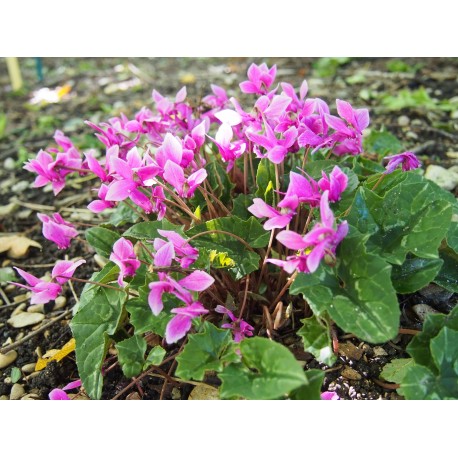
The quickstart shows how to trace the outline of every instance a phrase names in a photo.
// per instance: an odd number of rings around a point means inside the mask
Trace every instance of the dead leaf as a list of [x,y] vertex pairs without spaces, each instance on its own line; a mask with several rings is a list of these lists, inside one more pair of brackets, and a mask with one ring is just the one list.
[[43,369],[52,361],[59,361],[66,357],[69,354],[75,350],[75,344],[76,342],[74,338],[73,338],[68,342],[59,350],[51,350],[46,353],[42,358],[39,357],[35,367],[35,371],[39,371]]
[[0,236],[0,253],[7,251],[7,255],[12,258],[17,259],[22,258],[26,256],[30,247],[32,246],[41,249],[42,247],[39,243],[24,236],[18,235],[13,235],[9,236]]

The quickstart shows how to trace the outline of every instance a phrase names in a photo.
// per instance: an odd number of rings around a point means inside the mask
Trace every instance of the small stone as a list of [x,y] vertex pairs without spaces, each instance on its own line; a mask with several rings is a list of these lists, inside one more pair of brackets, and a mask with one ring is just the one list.
[[12,312],[10,316],[11,317],[12,317],[21,313],[23,313],[27,306],[27,304],[25,303],[21,303],[23,304],[18,305]]
[[16,168],[16,164],[15,160],[11,157],[9,157],[5,159],[3,165],[6,170],[11,171],[15,170]]
[[8,284],[4,289],[4,291],[10,293],[16,290],[17,287],[16,286],[12,284]]
[[66,305],[67,301],[66,297],[64,296],[58,296],[55,301],[55,304],[53,310],[57,310],[61,309]]
[[14,340],[16,341],[14,342],[17,342],[21,340],[25,335],[25,333],[23,332],[21,332],[17,334]]
[[20,294],[15,296],[14,298],[14,302],[17,303],[21,303],[26,301],[30,298],[30,294],[28,293],[23,293],[25,294]]
[[428,314],[435,314],[439,313],[438,311],[426,304],[417,304],[412,306],[412,308],[415,313],[419,319],[420,321],[424,322]]
[[378,357],[383,356],[387,356],[388,354],[383,347],[377,346],[378,347],[374,347],[374,356]]
[[444,189],[451,191],[457,186],[458,182],[458,171],[456,166],[449,169],[436,165],[429,165],[426,170],[424,177],[434,182],[439,186]]
[[36,364],[34,363],[29,363],[21,367],[21,371],[28,374],[34,372]]
[[359,380],[363,377],[357,371],[347,366],[341,371],[341,375],[346,378],[350,380]]
[[4,342],[2,346],[4,347],[9,345],[13,343],[14,343],[11,337],[11,336],[7,338],[5,342]]
[[11,377],[5,377],[4,382],[6,384],[12,384],[12,380]]
[[189,395],[188,400],[219,400],[219,393],[218,389],[211,386],[201,385],[197,385],[191,392]]
[[14,193],[19,193],[23,191],[24,191],[30,187],[30,185],[29,181],[23,180],[22,180],[13,185],[11,189]]
[[406,137],[414,140],[418,139],[418,135],[414,132],[412,131],[410,131],[406,133]]
[[181,392],[177,387],[173,387],[172,390],[171,394],[172,400],[180,400],[181,398]]
[[45,317],[45,315],[41,313],[29,313],[25,312],[14,316],[7,321],[7,323],[15,328],[20,328],[30,326],[42,322]]
[[44,304],[35,304],[28,307],[27,310],[28,313],[44,313]]
[[126,398],[126,400],[141,400],[141,398],[138,392],[132,392],[134,393],[130,393]]
[[405,127],[409,125],[410,123],[410,118],[404,115],[403,115],[398,118],[398,125],[402,127]]
[[20,399],[22,400],[39,400],[40,398],[40,396],[36,394],[30,393],[32,394],[27,394]]
[[0,396],[0,400],[9,400],[9,397],[5,395],[1,395],[3,396]]
[[11,350],[5,354],[0,354],[0,369],[3,369],[7,367],[11,364],[16,360],[18,355],[16,351],[15,350]]
[[22,385],[16,383],[13,386],[10,393],[10,400],[17,400],[21,398],[25,393],[25,391]]

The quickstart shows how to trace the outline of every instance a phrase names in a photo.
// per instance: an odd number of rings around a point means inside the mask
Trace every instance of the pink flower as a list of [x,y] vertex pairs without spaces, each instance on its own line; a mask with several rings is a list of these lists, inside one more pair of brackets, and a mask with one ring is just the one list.
[[418,159],[413,152],[408,151],[395,155],[387,156],[383,159],[390,159],[386,167],[386,171],[383,173],[387,174],[392,173],[400,164],[403,171],[407,171],[415,169],[421,166],[421,162]]
[[189,198],[193,196],[195,189],[207,178],[207,171],[202,168],[193,173],[186,179],[185,178],[183,168],[172,161],[168,160],[165,165],[163,176],[164,180],[166,181],[174,187],[180,197]]
[[207,311],[200,302],[192,302],[194,303],[181,308],[174,308],[170,311],[176,314],[176,316],[170,320],[166,327],[165,336],[167,344],[171,344],[176,342],[186,335],[186,334],[190,329],[192,325],[192,319],[202,315],[208,313],[208,309]]
[[118,283],[122,288],[123,284],[123,278],[126,276],[134,276],[141,263],[137,258],[134,252],[132,242],[124,238],[121,238],[115,242],[113,246],[112,252],[109,259],[119,266],[120,270],[118,278]]
[[98,197],[100,198],[93,201],[86,207],[90,210],[95,213],[99,213],[103,211],[108,208],[113,208],[116,204],[116,202],[107,200],[106,199],[109,187],[103,183],[98,190]]
[[342,192],[346,189],[348,182],[348,178],[345,173],[343,173],[339,167],[335,166],[331,172],[328,178],[323,170],[322,174],[322,178],[319,180],[318,184],[322,191],[329,190],[329,201],[334,202],[340,200]]
[[326,392],[321,393],[321,399],[324,400],[340,400],[340,398],[336,392],[328,391],[324,391]]
[[73,225],[65,220],[57,213],[56,213],[51,217],[45,214],[39,213],[37,215],[43,224],[43,236],[47,239],[54,242],[61,249],[65,249],[69,247],[72,239],[78,235],[78,233]]
[[246,337],[250,337],[253,336],[254,327],[248,324],[245,320],[236,318],[232,311],[221,305],[217,305],[215,309],[216,312],[228,315],[232,322],[233,323],[225,323],[220,327],[231,329],[234,335],[234,342],[238,343]]
[[262,199],[258,198],[253,198],[253,205],[247,208],[253,215],[259,218],[267,217],[268,219],[263,226],[265,230],[270,230],[276,228],[284,228],[289,224],[295,213],[294,211],[290,211],[286,213],[282,213],[278,211],[269,205],[265,203]]
[[[265,135],[261,135],[253,132],[247,132],[246,135],[255,144],[263,147],[266,151],[266,155],[272,163],[278,164],[282,162],[287,154],[291,146],[295,143],[297,135],[297,129],[293,126],[283,133],[283,138],[277,139],[275,133],[267,122],[265,124]],[[265,156],[259,155],[263,157]]]
[[[198,250],[194,248],[181,236],[177,233],[173,231],[161,230],[159,228],[158,232],[159,234],[173,244],[174,252],[174,257],[180,264],[181,268],[188,268],[191,264],[197,260],[199,254]],[[154,247],[157,252],[162,246],[169,243],[157,237],[154,241]]]
[[68,261],[58,261],[54,267],[51,274],[52,278],[52,282],[46,282],[16,267],[14,267],[21,277],[26,281],[28,285],[24,285],[14,282],[9,282],[15,285],[32,291],[31,304],[44,304],[52,300],[55,300],[62,291],[61,285],[65,283],[70,277],[72,277],[77,267],[86,262],[85,260],[80,260],[76,262]]
[[15,267],[14,268],[19,274],[27,283],[29,285],[24,285],[14,282],[10,282],[19,287],[27,289],[33,292],[32,293],[30,304],[44,304],[52,300],[55,300],[62,291],[62,287],[60,285],[53,282],[46,282],[41,280],[33,275],[26,272],[19,268]]
[[263,63],[259,66],[253,63],[250,66],[247,73],[248,80],[243,82],[239,85],[242,91],[243,92],[248,94],[252,93],[262,95],[267,93],[267,91],[272,84],[275,78],[276,74],[276,64],[269,69],[265,63]]
[[[308,179],[298,173],[290,172],[290,182],[283,200],[279,202],[278,206],[282,207],[294,205],[294,201],[308,204],[313,207],[316,207],[319,203],[321,198],[320,189],[318,183],[311,178]],[[296,203],[296,208],[298,204]]]
[[282,231],[276,236],[277,240],[290,249],[300,251],[299,255],[295,255],[287,258],[287,261],[276,260],[269,259],[268,262],[282,266],[288,272],[294,267],[303,272],[312,273],[316,271],[321,260],[327,254],[334,255],[338,245],[348,233],[348,225],[346,221],[342,222],[336,229],[334,222],[334,216],[329,207],[328,200],[328,195],[329,191],[325,191],[322,196],[320,203],[320,208],[321,222],[315,224],[314,228],[303,237],[299,234],[293,231]]
[[188,305],[193,301],[192,295],[189,291],[202,292],[213,284],[214,280],[210,275],[203,271],[196,270],[187,276],[177,281],[175,280],[164,272],[159,272],[159,281],[149,283],[150,292],[148,298],[148,302],[153,314],[157,316],[163,309],[162,295],[165,293],[170,293]]
[[72,278],[77,267],[87,262],[84,260],[79,260],[75,262],[69,261],[64,261],[60,260],[62,261],[57,261],[51,273],[52,279],[57,281],[61,285],[65,283],[71,276]]
[[75,381],[70,383],[65,386],[61,389],[56,388],[52,390],[49,394],[49,399],[52,400],[70,400],[70,398],[66,392],[68,390],[69,390],[80,387],[81,385],[81,380],[77,380]]

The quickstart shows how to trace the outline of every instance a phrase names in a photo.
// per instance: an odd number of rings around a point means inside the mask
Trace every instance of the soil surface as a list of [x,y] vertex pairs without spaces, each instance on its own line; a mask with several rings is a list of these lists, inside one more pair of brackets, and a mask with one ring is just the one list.
[[[173,96],[183,85],[187,86],[188,97],[196,103],[210,91],[210,82],[230,89],[228,95],[238,95],[237,83],[244,80],[250,62],[278,64],[277,80],[289,82],[298,87],[304,78],[308,80],[310,96],[323,98],[332,106],[336,98],[347,100],[355,107],[369,107],[371,117],[371,129],[385,128],[398,137],[405,149],[416,151],[425,166],[432,164],[448,167],[458,164],[457,126],[458,122],[458,59],[444,58],[369,59],[251,58],[172,58],[168,59],[126,58],[43,58],[43,81],[39,81],[36,59],[20,59],[25,87],[20,93],[12,94],[5,61],[0,59],[0,235],[20,235],[40,244],[42,248],[32,246],[17,258],[6,252],[0,253],[0,267],[21,267],[39,277],[49,272],[57,259],[81,256],[88,262],[79,268],[78,277],[87,278],[99,268],[92,251],[82,239],[75,240],[69,249],[62,252],[43,237],[36,212],[51,213],[58,210],[64,218],[76,223],[95,224],[102,219],[85,209],[91,198],[90,181],[76,180],[55,199],[51,191],[30,187],[34,177],[20,166],[23,162],[51,144],[54,130],[61,129],[82,151],[99,145],[92,132],[82,121],[99,122],[123,112],[129,117],[144,106],[152,107],[151,92],[153,88],[164,95]],[[69,323],[72,308],[83,284],[73,282],[73,291],[67,287],[58,303],[52,302],[35,311],[45,316],[35,325],[15,329],[8,321],[11,317],[29,308],[25,291],[4,283],[0,283],[0,347],[17,344],[15,361],[0,370],[0,399],[10,399],[17,390],[27,399],[47,399],[51,389],[65,385],[78,377],[73,353],[37,372],[32,366],[40,355],[62,348],[71,338]],[[384,365],[393,359],[408,357],[405,349],[413,334],[403,334],[383,345],[370,345],[336,329],[338,343],[336,364],[331,368],[323,366],[304,350],[290,321],[273,337],[288,346],[305,367],[326,369],[323,389],[336,391],[342,399],[401,399],[394,386],[379,378]],[[125,377],[108,353],[103,399],[187,399],[194,386],[161,377],[147,376],[135,383]],[[401,328],[420,330],[423,317],[411,308],[418,303],[426,304],[436,311],[447,312],[457,303],[457,296],[432,285],[418,293],[399,297],[402,314]],[[414,91],[425,88],[431,102],[409,103],[404,108],[390,109],[386,97],[401,95],[405,89]],[[42,97],[54,97],[56,103],[32,103]],[[163,368],[166,373],[174,370],[170,365]],[[207,381],[216,385],[218,380],[210,377]],[[179,347],[170,347],[169,353],[173,354]],[[296,315],[295,326],[303,316]],[[40,331],[28,338],[36,330]]]

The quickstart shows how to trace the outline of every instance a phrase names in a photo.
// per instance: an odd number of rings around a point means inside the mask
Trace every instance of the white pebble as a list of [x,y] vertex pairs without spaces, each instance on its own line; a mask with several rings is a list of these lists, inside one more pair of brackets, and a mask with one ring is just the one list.
[[58,296],[55,301],[55,304],[53,310],[56,310],[61,309],[66,305],[67,301],[67,300],[65,296]]
[[22,385],[16,383],[13,386],[10,393],[10,400],[19,400],[25,393],[25,391]]
[[40,322],[45,318],[44,314],[40,313],[29,313],[25,312],[11,317],[7,322],[7,323],[15,328],[20,328],[24,327],[31,326]]
[[11,350],[5,354],[0,354],[0,369],[3,369],[7,367],[11,364],[16,360],[18,355],[16,351],[15,350]]

